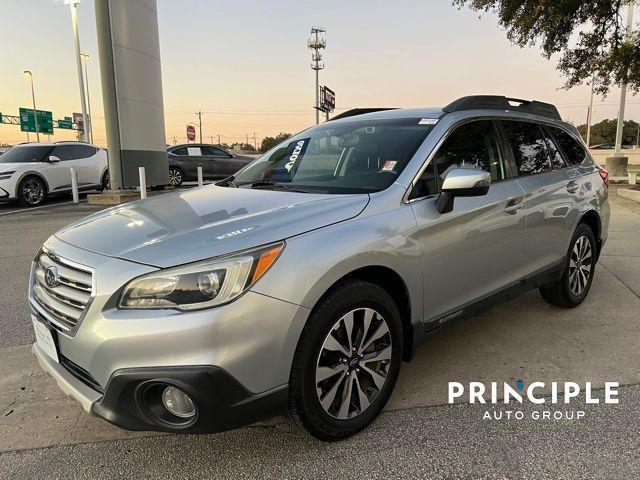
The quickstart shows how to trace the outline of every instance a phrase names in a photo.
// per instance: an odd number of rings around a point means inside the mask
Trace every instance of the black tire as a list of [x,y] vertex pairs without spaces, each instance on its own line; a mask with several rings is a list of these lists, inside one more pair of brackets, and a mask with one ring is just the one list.
[[[540,287],[539,291],[543,299],[549,304],[564,308],[574,308],[581,304],[588,295],[595,272],[597,249],[594,233],[588,225],[580,223],[577,227],[572,238],[566,259],[562,278],[554,284]],[[580,250],[578,242],[586,242],[584,256],[576,255],[575,249]],[[579,278],[571,274],[575,271]]]
[[180,168],[173,166],[169,166],[169,185],[176,187],[179,187],[183,183],[184,179],[184,172]]
[[[346,438],[364,429],[379,415],[390,397],[398,376],[402,359],[402,328],[399,310],[387,292],[373,284],[358,280],[350,280],[339,284],[318,303],[312,312],[298,342],[290,375],[289,390],[289,412],[295,422],[316,438],[325,441],[334,441]],[[353,344],[364,345],[371,341],[369,347],[363,350],[362,355],[352,352],[351,361],[338,351],[329,351],[325,346],[330,334],[335,339],[332,332],[345,333],[342,317],[353,313],[353,326],[351,330],[354,339]],[[333,365],[341,370],[316,383],[316,375],[322,367],[320,363],[329,361],[327,356],[331,356]],[[329,381],[333,386],[327,388],[336,392],[327,410],[322,406],[318,390],[327,386]],[[365,332],[365,315],[372,310],[379,315],[371,316],[369,332]],[[380,352],[386,352],[383,361],[369,360],[365,357],[382,357]],[[370,340],[384,330],[384,326],[388,327],[387,333],[373,341]],[[376,373],[380,386],[376,387],[372,370]],[[323,391],[324,396],[322,401],[326,402],[330,394]],[[340,413],[346,411],[346,418],[340,419]],[[351,392],[345,404],[346,391]],[[347,390],[349,383],[354,390]],[[339,323],[341,330],[335,329]]]
[[20,183],[18,187],[18,200],[20,205],[26,207],[35,207],[41,205],[45,201],[47,194],[46,184],[39,176],[31,175],[24,178]]
[[102,191],[109,190],[110,188],[110,178],[108,168],[104,173],[101,180],[101,185]]

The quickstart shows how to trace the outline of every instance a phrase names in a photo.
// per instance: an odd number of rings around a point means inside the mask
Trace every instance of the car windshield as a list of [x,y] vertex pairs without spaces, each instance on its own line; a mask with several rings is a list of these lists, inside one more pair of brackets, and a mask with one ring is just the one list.
[[15,146],[6,151],[3,155],[0,155],[0,164],[7,163],[23,163],[38,162],[42,161],[45,155],[51,150],[51,146],[28,146]]
[[393,183],[409,161],[432,127],[419,118],[364,120],[336,123],[328,122],[304,131],[286,140],[237,173],[231,184],[238,187],[269,188],[320,193],[368,193],[383,190]]

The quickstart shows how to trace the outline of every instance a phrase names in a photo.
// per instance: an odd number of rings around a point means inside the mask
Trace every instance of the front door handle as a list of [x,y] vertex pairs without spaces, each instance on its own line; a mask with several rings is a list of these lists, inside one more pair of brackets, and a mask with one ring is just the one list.
[[569,193],[573,194],[573,193],[577,192],[580,186],[578,183],[578,182],[572,180],[566,185],[566,189]]
[[504,211],[508,214],[513,215],[515,214],[524,207],[524,203],[522,199],[523,198],[515,198],[517,199],[510,200],[505,207]]

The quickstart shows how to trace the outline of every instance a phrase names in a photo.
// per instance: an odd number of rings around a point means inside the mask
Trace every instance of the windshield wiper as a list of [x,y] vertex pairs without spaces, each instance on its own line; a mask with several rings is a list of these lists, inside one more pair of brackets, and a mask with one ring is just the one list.
[[297,189],[288,185],[279,183],[275,183],[270,181],[257,181],[250,184],[250,188],[255,189],[269,189],[289,191],[296,192],[309,193],[306,191],[301,189]]

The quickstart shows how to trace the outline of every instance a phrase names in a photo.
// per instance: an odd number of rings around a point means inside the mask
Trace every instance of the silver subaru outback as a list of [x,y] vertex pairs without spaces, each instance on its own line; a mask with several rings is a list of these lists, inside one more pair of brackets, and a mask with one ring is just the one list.
[[367,426],[382,410],[394,387],[402,361],[410,361],[417,346],[444,327],[535,287],[546,301],[564,309],[579,306],[589,293],[598,256],[606,239],[610,215],[607,172],[596,166],[574,128],[562,121],[554,105],[494,96],[471,96],[436,109],[355,109],[293,136],[232,176],[214,185],[171,193],[104,210],[63,228],[48,239],[34,259],[28,294],[37,341],[32,351],[42,367],[88,411],[126,429],[177,432],[219,432],[286,412],[319,440],[346,438]]

